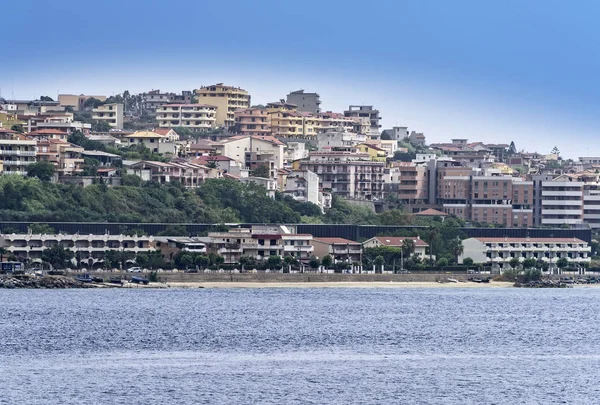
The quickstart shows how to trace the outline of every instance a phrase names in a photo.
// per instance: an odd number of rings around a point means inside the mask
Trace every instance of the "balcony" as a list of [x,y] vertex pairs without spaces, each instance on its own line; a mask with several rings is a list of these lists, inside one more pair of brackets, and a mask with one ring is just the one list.
[[34,161],[36,160],[27,161],[19,160],[13,161],[15,160],[11,160],[9,161],[2,161],[3,165],[6,166],[18,166],[29,165],[37,162]]
[[34,151],[30,151],[10,150],[0,150],[0,155],[9,156],[36,156],[36,152]]

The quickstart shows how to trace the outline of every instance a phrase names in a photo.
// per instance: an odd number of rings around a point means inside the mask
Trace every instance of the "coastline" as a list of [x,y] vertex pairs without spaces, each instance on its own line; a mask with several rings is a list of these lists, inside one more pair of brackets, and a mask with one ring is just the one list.
[[382,282],[372,281],[374,282],[346,282],[342,281],[336,282],[271,282],[202,282],[199,281],[195,282],[182,282],[152,283],[146,286],[140,286],[140,288],[178,288],[182,289],[205,288],[247,288],[251,289],[262,288],[360,288],[366,289],[373,288],[438,288],[512,288],[514,283],[510,282],[500,282],[480,283],[468,282],[450,283],[446,282],[442,283],[436,282],[419,281],[409,282],[398,282],[394,281]]

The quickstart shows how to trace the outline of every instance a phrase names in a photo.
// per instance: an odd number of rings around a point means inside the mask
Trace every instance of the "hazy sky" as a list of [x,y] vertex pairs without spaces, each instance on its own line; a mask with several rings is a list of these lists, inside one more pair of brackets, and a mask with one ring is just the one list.
[[384,128],[399,124],[424,133],[429,142],[442,142],[454,137],[493,142],[515,142],[517,148],[548,153],[555,145],[567,156],[600,155],[600,147],[595,141],[599,128],[600,29],[596,28],[600,2],[590,1],[565,2],[552,0],[454,1],[403,0],[387,1],[311,1],[238,0],[218,1],[190,0],[106,0],[93,2],[17,0],[2,4],[3,51],[0,58],[0,88],[2,97],[29,98],[60,93],[111,94],[151,90],[178,91],[220,82],[248,89],[255,104],[274,101],[299,88],[320,93],[324,110],[342,111],[350,104],[372,104],[381,110]]

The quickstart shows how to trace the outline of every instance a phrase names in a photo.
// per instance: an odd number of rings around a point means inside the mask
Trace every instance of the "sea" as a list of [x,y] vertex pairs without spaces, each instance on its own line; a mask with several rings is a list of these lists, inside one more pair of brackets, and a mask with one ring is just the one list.
[[600,404],[600,288],[548,289],[474,288],[332,288],[208,289],[0,290],[0,404],[438,404]]

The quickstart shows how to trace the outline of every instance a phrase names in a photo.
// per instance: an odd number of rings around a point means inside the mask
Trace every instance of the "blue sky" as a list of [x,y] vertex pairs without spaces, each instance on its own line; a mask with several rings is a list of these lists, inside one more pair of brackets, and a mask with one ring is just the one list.
[[565,156],[600,155],[600,148],[595,141],[600,128],[599,113],[600,32],[595,23],[600,11],[599,2],[529,1],[414,1],[284,1],[106,0],[95,2],[18,0],[1,4],[4,38],[0,78],[1,96],[24,98],[61,93],[116,94],[126,89],[136,93],[154,88],[176,92],[218,82],[239,86],[251,91],[254,104],[276,100],[299,88],[320,92],[325,110],[341,111],[349,104],[373,104],[381,110],[384,128],[402,124],[425,133],[429,142],[440,142],[455,136],[491,142],[515,141],[517,148],[548,153],[556,144]]

